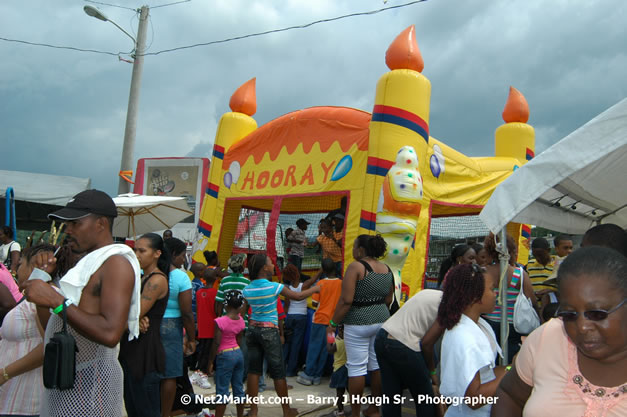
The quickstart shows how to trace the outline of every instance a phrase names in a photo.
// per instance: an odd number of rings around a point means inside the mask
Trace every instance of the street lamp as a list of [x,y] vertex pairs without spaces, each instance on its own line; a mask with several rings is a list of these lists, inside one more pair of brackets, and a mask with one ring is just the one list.
[[116,23],[108,18],[99,10],[87,4],[84,8],[85,13],[90,16],[106,22],[110,22],[126,35],[132,39],[135,45],[134,58],[127,114],[121,162],[118,189],[118,194],[129,193],[131,184],[122,176],[123,171],[133,171],[133,156],[136,132],[140,88],[146,42],[147,26],[147,21],[149,14],[149,10],[148,6],[141,6],[140,13],[137,40]]

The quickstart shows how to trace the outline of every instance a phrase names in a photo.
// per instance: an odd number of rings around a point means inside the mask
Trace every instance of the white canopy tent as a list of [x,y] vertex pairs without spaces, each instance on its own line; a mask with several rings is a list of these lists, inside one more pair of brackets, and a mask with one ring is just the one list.
[[[505,304],[506,273],[509,256],[507,252],[505,226],[510,222],[531,224],[567,233],[582,234],[596,223],[615,223],[624,228],[627,224],[627,188],[624,184],[627,172],[627,98],[618,103],[561,140],[517,170],[497,187],[480,214],[480,218],[492,232],[501,236],[497,247],[501,264],[500,295],[500,306]],[[507,358],[507,327],[506,309],[502,309],[501,328],[501,349]]]
[[16,201],[24,201],[52,205],[64,206],[72,197],[80,192],[91,188],[91,180],[88,178],[81,178],[65,176],[60,176],[27,172],[0,170],[0,194],[4,196],[8,187],[12,187],[14,191],[14,197]]
[[481,219],[492,232],[497,233],[509,222],[525,223],[573,234],[582,234],[597,223],[614,223],[627,228],[627,148],[627,98],[599,115],[540,154],[531,161],[518,169],[497,187],[480,214]]

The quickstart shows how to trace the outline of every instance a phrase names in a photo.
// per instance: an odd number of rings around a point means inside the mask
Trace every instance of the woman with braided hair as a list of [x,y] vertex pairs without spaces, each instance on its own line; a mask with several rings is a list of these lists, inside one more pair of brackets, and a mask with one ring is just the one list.
[[440,393],[448,397],[464,398],[464,403],[455,403],[447,409],[446,416],[489,416],[491,406],[479,401],[483,397],[493,397],[506,370],[503,366],[495,367],[496,352],[500,352],[494,332],[488,323],[479,316],[490,312],[494,309],[496,297],[495,290],[497,280],[495,275],[486,273],[484,269],[474,264],[463,264],[452,268],[444,282],[442,300],[438,309],[438,323],[447,329],[443,337],[441,355],[441,378]]

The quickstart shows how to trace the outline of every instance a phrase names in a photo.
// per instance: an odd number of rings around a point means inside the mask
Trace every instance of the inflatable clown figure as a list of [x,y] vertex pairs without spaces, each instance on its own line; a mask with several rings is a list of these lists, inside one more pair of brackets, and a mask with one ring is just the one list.
[[376,230],[385,240],[387,244],[387,252],[383,260],[394,273],[395,295],[397,300],[401,300],[401,288],[402,284],[401,273],[415,238],[418,219],[420,213],[423,190],[422,178],[419,171],[418,157],[414,148],[410,146],[403,146],[398,152],[395,163],[388,172],[384,180],[376,220]]

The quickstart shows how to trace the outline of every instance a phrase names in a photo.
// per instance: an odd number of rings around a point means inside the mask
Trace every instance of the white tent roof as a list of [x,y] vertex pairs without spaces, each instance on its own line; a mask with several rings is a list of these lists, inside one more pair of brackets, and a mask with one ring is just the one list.
[[5,196],[7,188],[12,187],[14,191],[15,200],[33,202],[37,203],[63,206],[75,195],[80,192],[91,188],[91,180],[88,178],[81,178],[65,176],[59,176],[26,172],[0,170],[0,192],[2,197]]
[[480,214],[481,220],[495,233],[511,221],[530,224],[568,233],[581,234],[598,222],[619,224],[623,228],[627,227],[627,140],[627,98],[623,100],[567,136],[520,168],[498,186]]

